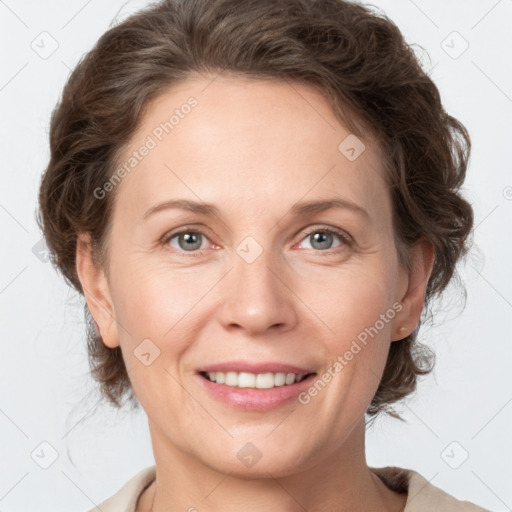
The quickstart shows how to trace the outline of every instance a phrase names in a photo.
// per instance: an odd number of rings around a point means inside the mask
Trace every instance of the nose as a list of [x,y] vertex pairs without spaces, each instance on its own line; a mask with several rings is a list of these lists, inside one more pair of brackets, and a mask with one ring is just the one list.
[[237,329],[245,331],[248,335],[253,336],[264,333],[270,329],[284,332],[293,328],[297,322],[296,299],[283,271],[279,271],[272,259],[271,251],[264,250],[254,261],[249,262],[237,254],[233,254],[233,267],[222,283],[221,293],[220,320],[224,327],[228,329]]

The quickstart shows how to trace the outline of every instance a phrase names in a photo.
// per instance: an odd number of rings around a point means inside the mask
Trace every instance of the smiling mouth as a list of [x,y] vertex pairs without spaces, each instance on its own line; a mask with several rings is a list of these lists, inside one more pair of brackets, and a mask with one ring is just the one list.
[[282,386],[286,387],[300,382],[311,376],[315,375],[315,373],[310,373],[302,374],[278,372],[274,373],[269,372],[256,374],[247,372],[219,372],[208,372],[202,371],[198,373],[207,380],[214,383],[236,388],[269,389]]

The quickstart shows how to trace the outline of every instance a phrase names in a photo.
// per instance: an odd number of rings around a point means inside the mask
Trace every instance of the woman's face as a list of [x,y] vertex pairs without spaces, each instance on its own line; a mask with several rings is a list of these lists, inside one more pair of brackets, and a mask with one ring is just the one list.
[[[422,267],[413,279],[399,264],[392,234],[392,207],[377,147],[365,140],[365,146],[338,122],[324,97],[307,86],[220,76],[215,79],[194,78],[167,92],[151,104],[121,161],[129,171],[109,192],[116,195],[109,246],[110,276],[87,274],[85,260],[78,261],[90,308],[108,347],[120,345],[135,393],[148,416],[154,447],[159,453],[179,453],[221,472],[284,475],[339,457],[355,427],[361,428],[363,416],[378,387],[391,341],[406,337],[417,324],[429,269]],[[296,384],[287,384],[293,373],[310,375]],[[209,381],[200,371],[213,370],[219,383]],[[313,204],[334,201],[329,209]]]

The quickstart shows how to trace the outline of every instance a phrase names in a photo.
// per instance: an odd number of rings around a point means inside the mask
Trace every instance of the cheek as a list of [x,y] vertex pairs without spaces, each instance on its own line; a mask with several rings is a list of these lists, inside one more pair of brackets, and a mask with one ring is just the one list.
[[[192,291],[167,273],[151,272],[133,268],[128,274],[131,279],[124,279],[116,291],[116,316],[120,324],[119,331],[123,357],[132,387],[142,407],[152,415],[164,407],[163,404],[186,403],[186,398],[179,383],[182,377],[179,371],[179,364],[195,336],[196,323],[191,321],[193,306],[205,292],[200,289]],[[174,397],[170,402],[169,397]]]
[[[311,415],[321,415],[342,426],[349,423],[364,413],[378,387],[386,362],[390,344],[390,333],[392,321],[397,313],[392,303],[393,270],[375,265],[371,270],[367,267],[345,269],[339,272],[336,281],[323,288],[323,293],[311,293],[308,297],[312,309],[329,329],[323,329],[324,335],[320,336],[320,345],[325,366],[318,378],[326,384],[311,385],[303,397],[304,401],[312,400]],[[344,428],[339,427],[339,433],[345,432]]]
[[[150,381],[163,376],[162,370],[166,369],[173,374],[181,354],[188,348],[198,323],[189,321],[193,316],[194,306],[207,291],[206,286],[201,286],[197,279],[191,280],[198,284],[191,288],[189,279],[178,278],[169,271],[164,272],[150,271],[139,266],[126,271],[124,275],[130,275],[129,279],[119,277],[113,298],[123,356],[132,381],[142,374]],[[149,369],[143,363],[152,361]]]
[[[395,315],[393,301],[396,271],[392,265],[382,264],[380,257],[373,265],[358,263],[348,264],[329,274],[328,279],[320,280],[320,276],[314,276],[308,281],[303,283],[298,294],[317,316],[326,335],[322,338],[333,340],[333,348],[341,350],[354,339],[360,338],[364,340],[366,332],[368,337],[376,337],[385,338],[389,332],[392,319]],[[319,281],[325,283],[320,289],[318,285]]]
[[358,268],[354,267],[340,274],[339,285],[331,285],[329,290],[330,300],[323,300],[325,322],[330,325],[335,334],[331,339],[328,350],[330,354],[329,361],[337,363],[335,368],[331,368],[331,372],[336,375],[332,382],[335,393],[326,400],[335,412],[348,403],[350,409],[365,408],[377,390],[386,362],[390,344],[392,322],[396,315],[398,304],[394,303],[394,288],[396,284],[396,270],[392,253],[389,258],[380,258],[371,265]]
[[171,336],[175,330],[181,328],[182,321],[193,310],[194,306],[208,290],[210,286],[208,281],[198,274],[184,273],[160,264],[153,264],[151,256],[146,256],[127,264],[125,268],[119,270],[116,290],[113,299],[116,306],[116,314],[121,322],[125,321],[127,329],[135,339],[152,336],[157,340],[162,341]]

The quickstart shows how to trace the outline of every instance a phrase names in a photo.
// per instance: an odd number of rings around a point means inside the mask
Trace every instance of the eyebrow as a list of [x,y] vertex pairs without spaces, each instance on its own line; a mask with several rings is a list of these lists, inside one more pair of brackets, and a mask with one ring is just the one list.
[[[348,209],[366,218],[366,220],[370,220],[370,215],[363,207],[346,199],[338,198],[334,199],[318,200],[299,203],[294,204],[290,209],[290,213],[295,216],[305,216],[310,214],[317,213],[331,209]],[[176,199],[163,202],[156,205],[147,210],[143,217],[143,220],[158,212],[170,209],[179,209],[207,216],[220,216],[220,211],[213,204],[180,199]]]

